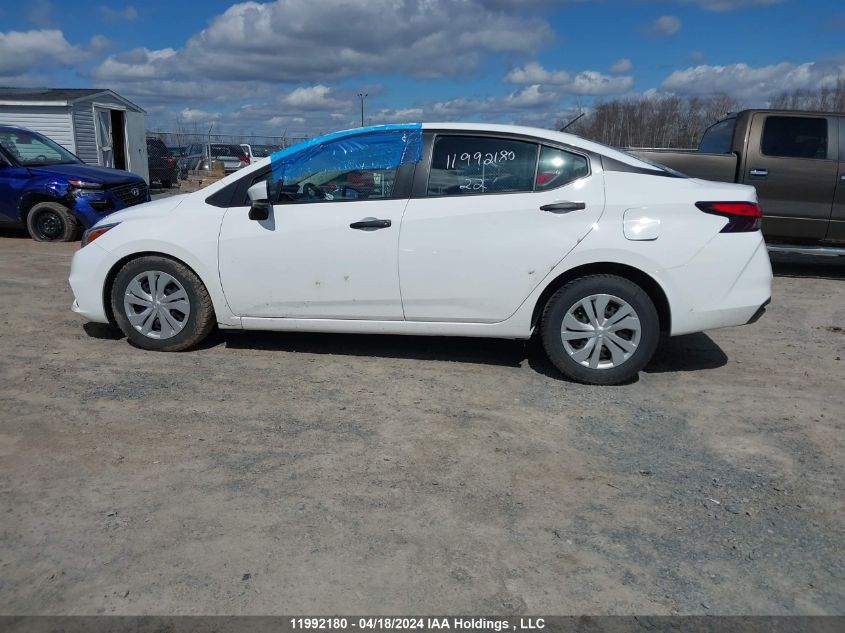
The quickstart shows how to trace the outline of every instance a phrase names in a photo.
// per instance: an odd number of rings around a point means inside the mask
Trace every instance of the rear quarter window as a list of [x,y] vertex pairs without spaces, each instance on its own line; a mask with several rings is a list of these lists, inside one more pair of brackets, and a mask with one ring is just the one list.
[[700,142],[698,151],[703,153],[720,154],[727,154],[731,153],[736,123],[736,118],[730,118],[715,124],[706,130]]

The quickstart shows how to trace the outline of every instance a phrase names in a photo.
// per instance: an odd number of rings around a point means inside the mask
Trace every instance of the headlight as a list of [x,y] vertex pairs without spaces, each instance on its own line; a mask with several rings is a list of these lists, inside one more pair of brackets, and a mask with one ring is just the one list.
[[68,182],[71,187],[82,189],[101,189],[103,184],[97,183],[89,182],[78,179],[68,179],[67,183]]
[[84,232],[82,239],[82,247],[86,246],[119,224],[119,222],[115,223],[97,226],[91,228]]

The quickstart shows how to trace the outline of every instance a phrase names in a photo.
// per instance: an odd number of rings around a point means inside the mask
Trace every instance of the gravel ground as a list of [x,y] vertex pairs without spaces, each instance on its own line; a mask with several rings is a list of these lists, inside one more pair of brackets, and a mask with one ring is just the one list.
[[0,534],[0,614],[498,613],[683,614],[844,614],[843,411],[845,407],[845,260],[778,257],[775,301],[759,324],[664,341],[656,359],[635,383],[616,388],[579,386],[559,378],[534,343],[366,336],[217,333],[198,351],[164,355],[133,349],[110,328],[82,324],[69,310],[68,265],[76,244],[44,245],[10,232],[0,234]]

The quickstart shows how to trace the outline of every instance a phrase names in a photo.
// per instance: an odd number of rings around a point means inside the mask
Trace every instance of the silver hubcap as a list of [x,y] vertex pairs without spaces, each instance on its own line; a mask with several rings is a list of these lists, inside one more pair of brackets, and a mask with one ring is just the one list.
[[182,285],[172,275],[159,271],[148,271],[138,275],[128,284],[124,298],[124,307],[125,313],[132,326],[143,335],[153,339],[167,339],[176,335],[184,328],[190,314],[190,304],[188,296]]
[[617,367],[628,360],[634,353],[639,345],[641,334],[641,326],[637,313],[630,304],[615,296],[606,294],[595,294],[587,297],[579,301],[568,310],[563,320],[561,331],[563,346],[572,359],[584,366],[593,369],[609,369]]

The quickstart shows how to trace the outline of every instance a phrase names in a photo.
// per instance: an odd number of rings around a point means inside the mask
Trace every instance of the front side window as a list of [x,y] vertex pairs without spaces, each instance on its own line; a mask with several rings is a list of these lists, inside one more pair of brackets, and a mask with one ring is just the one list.
[[462,136],[440,136],[435,140],[427,192],[429,196],[490,194],[497,193],[526,192],[533,191],[537,159],[538,146],[534,143],[499,138]]
[[403,127],[396,129],[384,129],[356,134],[344,134],[339,137],[309,143],[307,147],[300,149],[295,147],[274,154],[271,160],[271,175],[268,181],[268,191],[271,200],[281,203],[289,202],[298,203],[385,199],[391,198],[398,169],[402,164],[418,162],[421,152],[421,132],[419,127]]
[[769,116],[765,123],[761,147],[762,153],[767,156],[778,157],[814,159],[827,159],[828,127],[827,120],[823,118],[795,117],[787,116]]
[[58,144],[47,138],[35,133],[23,131],[5,131],[0,133],[0,146],[23,166],[40,166],[64,163],[75,163],[79,162],[76,157]]

